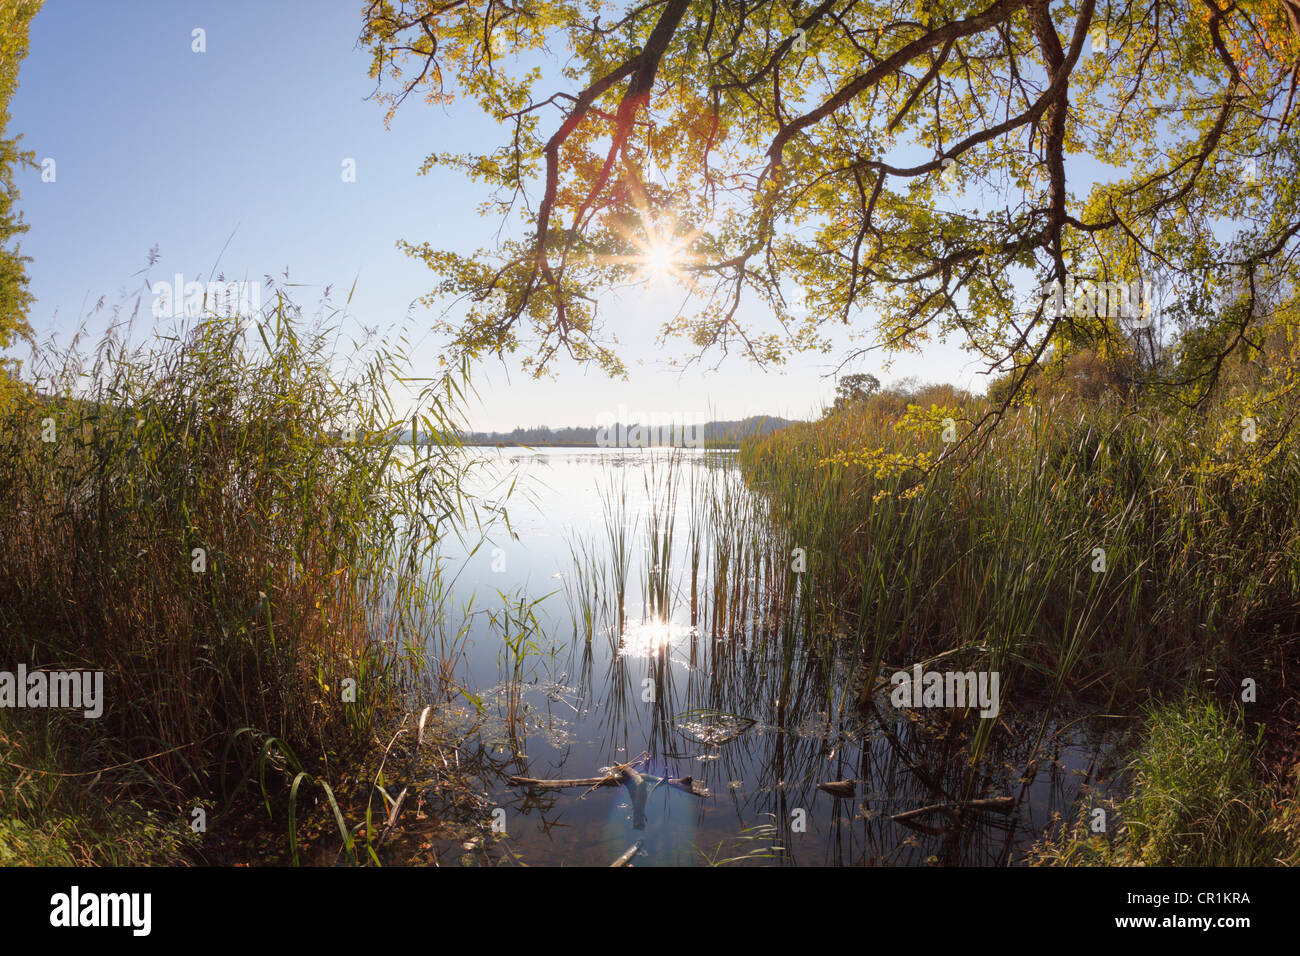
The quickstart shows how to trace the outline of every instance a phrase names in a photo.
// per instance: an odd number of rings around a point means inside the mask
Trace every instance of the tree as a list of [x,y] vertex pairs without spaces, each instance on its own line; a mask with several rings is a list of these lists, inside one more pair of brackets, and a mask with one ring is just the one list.
[[8,105],[16,89],[19,65],[27,53],[29,24],[44,0],[0,0],[0,349],[10,345],[15,335],[30,335],[26,316],[32,297],[28,291],[25,264],[29,259],[21,255],[16,238],[28,229],[15,207],[19,196],[14,180],[15,167],[34,164],[33,154],[18,150],[19,137],[4,137],[9,119]]
[[[364,5],[362,35],[388,116],[413,92],[435,103],[467,96],[503,126],[501,141],[485,152],[436,153],[426,163],[460,170],[489,187],[483,211],[506,221],[499,244],[467,255],[416,241],[403,246],[441,277],[427,302],[457,297],[464,314],[439,321],[454,351],[472,356],[528,349],[524,366],[545,375],[559,353],[623,372],[599,308],[601,290],[667,272],[690,284],[691,298],[662,330],[689,343],[692,357],[737,348],[759,363],[781,362],[792,350],[826,349],[827,324],[877,316],[875,348],[916,349],[939,336],[956,335],[995,372],[1013,374],[1009,401],[1048,349],[1133,350],[1142,323],[1098,303],[1097,287],[1159,288],[1177,325],[1206,330],[1206,360],[1170,386],[1194,402],[1206,395],[1222,358],[1271,323],[1295,320],[1295,297],[1286,276],[1300,230],[1296,89],[1300,78],[1300,6],[1292,0],[1068,0],[819,0],[632,0],[624,4],[566,0],[374,0]],[[806,313],[789,306],[794,287],[806,291]],[[1052,282],[1084,294],[1044,295]],[[746,315],[774,316],[770,328]]]
[[881,382],[869,373],[857,373],[845,376],[839,379],[836,390],[837,394],[831,411],[836,412],[859,402],[864,401],[879,390]]

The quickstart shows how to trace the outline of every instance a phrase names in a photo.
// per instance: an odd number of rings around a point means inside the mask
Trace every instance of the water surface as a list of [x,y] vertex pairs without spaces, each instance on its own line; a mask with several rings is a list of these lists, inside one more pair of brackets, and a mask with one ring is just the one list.
[[[502,809],[511,852],[530,864],[608,864],[640,841],[633,865],[701,865],[719,862],[790,865],[993,865],[1017,861],[1058,812],[1071,819],[1107,770],[1108,741],[1093,723],[1056,714],[1032,767],[1030,749],[1042,725],[1041,711],[1004,706],[987,757],[971,768],[968,739],[941,713],[894,709],[886,693],[864,694],[864,668],[844,634],[811,633],[800,625],[798,579],[787,574],[785,544],[740,476],[734,452],[554,448],[537,450],[475,449],[486,461],[468,487],[483,506],[498,501],[509,488],[509,528],[499,524],[477,549],[449,547],[444,558],[455,574],[452,615],[467,626],[463,678],[484,709],[461,706],[515,773],[536,778],[586,778],[648,751],[640,770],[655,777],[693,778],[711,791],[704,799],[666,785],[652,790],[641,819],[624,788],[536,791],[497,779],[487,797]],[[889,819],[892,814],[935,804],[991,796],[1014,796],[1015,812],[926,816],[920,830]],[[624,535],[623,621],[617,610],[618,533]],[[817,788],[819,782],[853,780],[853,797],[836,797]]]

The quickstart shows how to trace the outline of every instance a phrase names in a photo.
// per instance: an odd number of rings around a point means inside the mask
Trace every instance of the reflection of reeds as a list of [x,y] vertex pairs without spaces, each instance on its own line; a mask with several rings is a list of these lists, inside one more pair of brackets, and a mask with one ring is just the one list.
[[616,468],[607,477],[607,482],[602,494],[602,506],[607,540],[609,544],[609,569],[617,614],[616,620],[618,633],[622,632],[625,621],[625,597],[631,557],[628,546],[627,533],[628,524],[626,471],[622,468]]
[[492,627],[499,630],[500,650],[498,654],[498,664],[503,676],[507,731],[517,753],[521,750],[519,740],[524,725],[523,686],[528,679],[536,676],[537,661],[546,653],[538,641],[542,629],[537,618],[536,609],[549,595],[530,599],[523,592],[511,597],[502,593],[500,607],[489,611],[489,617]]
[[671,451],[666,456],[650,455],[644,478],[647,502],[645,535],[646,539],[645,585],[644,594],[647,616],[666,621],[670,617],[673,542],[677,508],[677,497],[680,480],[680,454]]
[[572,572],[565,576],[565,597],[574,626],[575,636],[580,635],[587,644],[592,640],[602,604],[602,584],[604,576],[601,572],[602,564],[595,552],[594,545],[585,538],[569,541]]
[[[887,813],[974,795],[1015,793],[1019,783],[1005,774],[1004,764],[1026,765],[1034,735],[1025,720],[1006,714],[1017,733],[977,741],[981,726],[913,719],[887,705],[878,718],[875,712],[882,669],[907,661],[918,646],[905,613],[926,585],[902,580],[888,556],[872,553],[857,558],[863,583],[853,607],[832,586],[821,539],[803,537],[769,515],[774,503],[752,491],[730,457],[701,455],[676,461],[624,460],[604,484],[606,539],[612,565],[628,561],[626,601],[643,600],[650,627],[666,627],[680,614],[675,636],[649,654],[627,656],[623,634],[630,640],[643,633],[615,618],[617,600],[594,613],[611,637],[607,673],[590,692],[604,747],[611,753],[650,750],[665,765],[654,772],[697,774],[716,794],[730,794],[729,781],[744,783],[733,797],[747,824],[759,813],[775,813],[784,862],[810,862],[808,844],[788,832],[793,809],[822,808],[830,798],[815,787],[828,779],[859,779],[863,803],[844,802],[826,835],[835,837],[833,856],[820,862],[920,862],[932,855],[950,862],[1002,863],[1014,847],[1001,819],[974,821],[964,834],[916,838],[889,820]],[[686,723],[695,711],[726,712],[747,728],[732,739],[704,742],[686,732]],[[634,554],[648,566],[635,566],[619,530],[639,524],[648,539]],[[630,467],[643,467],[643,499],[631,503],[623,476]],[[951,658],[973,668],[976,653],[996,654],[997,646],[984,642]],[[669,546],[676,517],[690,521],[685,548]],[[882,595],[898,602],[883,623],[870,617]],[[694,593],[690,608],[662,603],[664,597],[688,592]],[[594,567],[605,560],[578,546],[575,559]],[[792,550],[806,548],[807,570],[795,571]],[[984,750],[989,759],[972,765],[971,749]],[[642,699],[646,679],[656,692],[652,703]],[[672,489],[678,482],[691,500],[679,502]],[[627,520],[632,508],[645,509],[638,523]],[[1054,724],[1047,725],[1052,746],[1059,746]],[[1063,808],[1073,796],[1063,792],[1056,797]],[[586,624],[575,620],[575,634],[586,634]],[[585,639],[580,652],[589,660]]]

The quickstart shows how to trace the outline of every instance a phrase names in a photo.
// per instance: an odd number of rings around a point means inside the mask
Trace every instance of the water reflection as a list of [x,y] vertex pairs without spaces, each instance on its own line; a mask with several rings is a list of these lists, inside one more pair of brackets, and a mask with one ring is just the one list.
[[[812,581],[790,570],[790,543],[768,524],[762,502],[746,488],[730,453],[550,449],[534,453],[504,452],[491,461],[479,493],[486,503],[510,474],[517,492],[510,505],[510,531],[474,553],[447,556],[463,565],[453,591],[469,628],[465,645],[468,679],[498,719],[483,721],[481,731],[509,760],[488,798],[508,811],[510,845],[522,860],[536,864],[610,864],[640,840],[632,865],[770,864],[791,865],[993,865],[1016,861],[1057,814],[1071,817],[1082,794],[1088,800],[1111,774],[1112,740],[1093,722],[1056,716],[1037,755],[1033,752],[1043,715],[1032,703],[1010,697],[982,759],[972,764],[970,737],[978,722],[954,720],[951,712],[897,710],[880,688],[884,674],[868,674],[860,648],[814,613]],[[527,669],[502,666],[502,637],[483,610],[521,592],[538,599]],[[644,752],[650,755],[635,768],[647,786],[538,790],[508,784],[506,772],[537,778],[588,778]],[[962,807],[989,797],[1012,797],[1011,812]],[[852,796],[837,796],[818,787],[830,781],[852,781]],[[894,814],[934,807],[900,822]]]

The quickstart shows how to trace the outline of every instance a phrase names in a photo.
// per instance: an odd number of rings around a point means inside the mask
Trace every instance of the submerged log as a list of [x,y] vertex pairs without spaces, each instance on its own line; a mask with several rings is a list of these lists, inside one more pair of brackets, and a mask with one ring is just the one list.
[[[639,763],[649,758],[649,751],[643,751],[640,755],[625,763],[608,768],[605,772],[606,776],[616,778],[622,782],[626,782],[626,777],[620,776],[629,771],[635,772],[633,768]],[[592,785],[581,795],[580,800],[597,787]]]
[[681,778],[671,778],[666,781],[668,785],[672,786],[698,797],[707,797],[712,794],[705,785],[694,780],[692,776],[689,775]]
[[817,784],[818,788],[837,797],[853,797],[856,792],[856,785],[854,780],[842,780],[840,781],[824,782]]
[[637,840],[634,844],[614,861],[610,866],[613,867],[621,867],[630,866],[632,860],[640,850],[643,841]]
[[620,786],[622,781],[619,775],[608,775],[603,777],[564,779],[555,779],[533,778],[521,776],[512,776],[507,779],[511,784],[530,786],[542,789],[558,789],[574,787]]
[[937,836],[943,836],[952,832],[954,828],[955,824],[951,824],[939,827],[927,825],[916,820],[903,819],[895,821],[901,825],[910,829],[930,835]]
[[[626,785],[630,779],[634,781],[638,778],[644,780],[643,776],[633,771],[600,777],[561,779],[534,778],[516,775],[508,778],[508,782],[514,785],[534,787],[540,789],[559,789],[579,787],[593,788]],[[698,797],[707,797],[712,794],[704,785],[696,781],[690,776],[679,778],[670,778],[662,782]],[[632,778],[629,774],[636,774],[636,778]]]
[[892,815],[890,819],[900,823],[908,823],[916,818],[929,814],[939,812],[954,818],[965,810],[982,811],[989,811],[1005,814],[1011,813],[1015,806],[1015,798],[1010,795],[931,805]]
[[632,808],[632,824],[634,830],[644,830],[647,823],[645,810],[648,793],[645,778],[633,768],[627,767],[621,773],[622,782],[627,788]]

